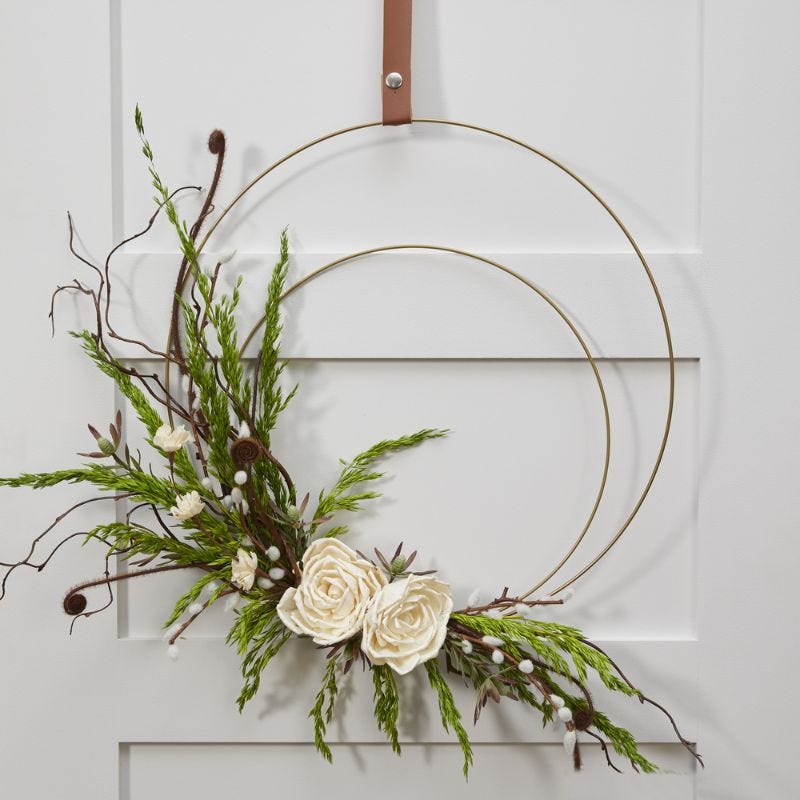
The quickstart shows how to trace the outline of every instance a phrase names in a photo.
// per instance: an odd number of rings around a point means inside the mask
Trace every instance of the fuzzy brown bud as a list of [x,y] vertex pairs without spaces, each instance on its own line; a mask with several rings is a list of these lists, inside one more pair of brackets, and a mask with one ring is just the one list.
[[224,151],[225,147],[225,135],[220,129],[216,129],[209,135],[208,148],[212,154],[217,155]]
[[252,464],[259,460],[263,454],[263,447],[259,440],[253,437],[242,437],[235,440],[231,446],[230,452],[235,464],[240,467]]
[[63,606],[65,613],[71,616],[76,616],[82,613],[87,608],[87,598],[82,594],[78,592],[67,594],[64,599]]

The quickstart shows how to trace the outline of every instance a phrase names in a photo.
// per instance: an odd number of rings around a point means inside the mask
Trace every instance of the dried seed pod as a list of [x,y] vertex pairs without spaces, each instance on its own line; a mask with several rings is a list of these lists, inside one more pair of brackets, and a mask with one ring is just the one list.
[[236,465],[240,467],[252,464],[259,460],[263,456],[264,448],[260,441],[254,437],[242,437],[233,442],[230,449],[231,455]]
[[574,725],[577,730],[584,731],[591,727],[594,722],[594,713],[587,709],[581,709],[576,712],[574,716]]
[[84,612],[87,606],[87,601],[86,596],[78,592],[66,594],[63,603],[64,612],[71,616],[76,616]]

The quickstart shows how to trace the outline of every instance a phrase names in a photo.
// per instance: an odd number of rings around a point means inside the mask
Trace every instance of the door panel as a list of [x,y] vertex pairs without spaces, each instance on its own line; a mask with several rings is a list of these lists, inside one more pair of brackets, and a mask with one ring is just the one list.
[[[778,614],[798,599],[787,578],[799,567],[794,496],[798,418],[795,337],[786,335],[800,291],[791,247],[797,213],[798,67],[793,39],[800,13],[790,1],[680,0],[479,3],[473,0],[415,3],[415,114],[469,121],[508,132],[563,160],[610,202],[645,249],[670,313],[677,357],[676,414],[667,454],[652,492],[628,534],[553,617],[580,625],[674,713],[709,765],[698,773],[661,716],[621,700],[608,706],[666,770],[653,778],[611,773],[598,750],[587,746],[584,773],[572,775],[554,732],[513,707],[488,708],[474,732],[477,766],[468,785],[460,777],[458,751],[442,731],[419,674],[402,683],[404,759],[396,760],[373,727],[369,681],[354,673],[332,733],[334,768],[315,755],[307,712],[322,668],[313,651],[293,642],[277,660],[260,695],[240,717],[233,702],[239,687],[238,660],[223,641],[231,616],[216,608],[189,631],[176,664],[167,659],[160,626],[187,576],[171,575],[120,587],[113,610],[79,623],[70,638],[59,605],[64,588],[103,569],[101,548],[65,547],[42,574],[15,574],[0,609],[0,709],[0,774],[11,798],[206,798],[266,790],[292,797],[323,791],[334,800],[378,791],[385,797],[482,796],[531,790],[572,798],[794,798],[800,791],[792,766],[785,694],[796,650]],[[66,207],[77,219],[80,249],[96,259],[151,214],[151,192],[131,121],[134,103],[141,103],[160,169],[170,185],[208,182],[212,166],[204,141],[215,125],[227,131],[230,153],[219,198],[229,198],[256,172],[310,138],[379,116],[380,2],[278,3],[135,2],[12,3],[1,8],[6,192],[0,194],[9,277],[0,304],[6,369],[0,431],[0,474],[62,467],[87,447],[85,425],[109,420],[120,400],[63,334],[51,342],[46,313],[51,289],[83,270],[66,252]],[[403,539],[443,572],[460,600],[475,588],[527,587],[561,557],[589,512],[602,469],[603,419],[596,386],[573,336],[540,299],[506,276],[454,254],[405,253],[362,258],[315,281],[286,302],[285,353],[301,390],[276,438],[276,448],[312,495],[331,481],[338,460],[387,435],[432,425],[453,428],[450,436],[387,462],[382,499],[352,523],[355,546],[391,548]],[[573,574],[611,537],[642,490],[655,457],[668,398],[666,347],[652,293],[624,237],[596,202],[549,164],[509,144],[467,131],[418,126],[360,132],[313,149],[271,175],[220,228],[211,251],[239,250],[231,266],[244,274],[243,318],[256,319],[281,227],[290,224],[295,279],[343,254],[369,247],[414,242],[462,248],[496,259],[545,289],[571,316],[596,353],[609,396],[614,436],[606,502],[563,577]],[[125,249],[115,261],[118,326],[160,344],[176,261],[173,233],[163,224]],[[84,493],[62,486],[45,494],[4,491],[0,500],[1,558],[24,552],[30,539]],[[57,307],[59,331],[87,320],[79,304],[68,299]],[[70,515],[74,530],[86,530],[110,512],[90,505]],[[126,418],[127,439],[135,446],[142,432]],[[191,217],[197,198],[186,197],[179,210]],[[455,691],[467,717],[473,698]],[[134,349],[119,354],[147,365]]]

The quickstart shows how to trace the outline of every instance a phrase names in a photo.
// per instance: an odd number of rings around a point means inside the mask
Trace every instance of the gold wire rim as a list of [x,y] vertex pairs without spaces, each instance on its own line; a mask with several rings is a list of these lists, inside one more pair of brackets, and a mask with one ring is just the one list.
[[[469,251],[441,245],[419,244],[401,244],[370,248],[340,257],[312,271],[288,288],[281,296],[281,302],[302,287],[337,267],[349,264],[362,257],[374,254],[411,250],[421,250],[448,253],[466,257],[490,266],[516,279],[530,289],[552,308],[569,329],[581,347],[592,369],[600,396],[603,411],[605,434],[603,468],[599,485],[591,511],[580,533],[559,563],[550,573],[555,574],[569,559],[583,540],[591,527],[603,498],[609,474],[611,443],[611,419],[605,387],[595,360],[584,338],[568,315],[542,288],[507,266]],[[251,341],[265,322],[267,316],[263,315],[253,327],[240,348],[240,357],[244,354]],[[524,600],[539,586],[534,586],[521,596]]]
[[[621,526],[602,549],[581,569],[549,594],[553,596],[561,592],[581,578],[602,560],[629,528],[648,496],[661,466],[672,426],[675,395],[675,362],[674,349],[669,322],[662,296],[648,263],[638,243],[617,214],[598,192],[564,164],[552,156],[513,136],[485,127],[460,121],[421,117],[412,119],[412,123],[448,126],[474,131],[501,139],[516,145],[550,163],[578,184],[594,198],[611,218],[630,244],[644,271],[658,306],[666,341],[669,367],[669,393],[667,411],[661,439],[655,461],[641,494]],[[234,207],[254,186],[278,167],[301,153],[329,140],[357,131],[383,126],[383,122],[377,121],[345,127],[316,138],[302,145],[274,162],[248,182],[221,212],[210,226],[195,252],[199,255],[218,226]],[[521,598],[526,598],[539,589],[560,571],[570,558],[566,557]],[[166,357],[164,368],[166,389],[170,384],[170,363]],[[172,330],[170,327],[165,352],[169,353],[172,346]],[[572,555],[584,537],[579,537],[569,550]],[[182,293],[186,282],[185,278],[177,292]]]

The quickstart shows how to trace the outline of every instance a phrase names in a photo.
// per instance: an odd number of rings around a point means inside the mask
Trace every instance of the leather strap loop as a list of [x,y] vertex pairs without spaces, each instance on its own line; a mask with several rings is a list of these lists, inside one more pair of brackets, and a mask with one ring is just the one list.
[[[382,89],[383,125],[396,125],[409,124],[411,120],[411,52],[412,30],[412,0],[384,0],[384,27]],[[390,74],[394,80],[390,82],[396,84],[398,74],[402,82],[396,89],[387,84],[387,78]]]

